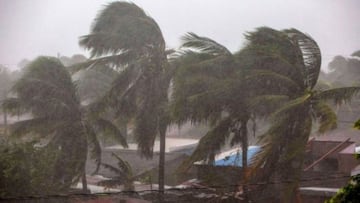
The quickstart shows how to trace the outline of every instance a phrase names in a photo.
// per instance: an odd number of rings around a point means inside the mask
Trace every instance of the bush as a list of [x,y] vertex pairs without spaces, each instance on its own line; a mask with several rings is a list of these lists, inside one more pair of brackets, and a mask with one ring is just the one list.
[[0,144],[0,198],[19,197],[38,195],[46,195],[58,193],[60,186],[52,183],[56,153],[46,147],[42,148],[36,148],[33,143],[25,143],[21,144]]

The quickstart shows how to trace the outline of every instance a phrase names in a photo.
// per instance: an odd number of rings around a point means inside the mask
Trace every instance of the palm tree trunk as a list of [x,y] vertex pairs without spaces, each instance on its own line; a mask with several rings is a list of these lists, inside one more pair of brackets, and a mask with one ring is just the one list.
[[7,136],[8,123],[7,120],[7,112],[5,108],[3,108],[4,123],[4,135]]
[[82,187],[84,193],[88,193],[89,191],[88,190],[87,183],[86,174],[85,167],[82,175],[82,185],[83,189]]
[[240,133],[242,141],[241,140],[242,150],[242,176],[243,190],[245,199],[247,199],[247,191],[248,189],[246,185],[247,172],[248,162],[248,144],[247,125],[247,119],[246,121],[245,119],[241,121]]
[[159,163],[159,175],[158,179],[159,185],[159,190],[162,195],[164,192],[165,171],[165,156],[166,138],[166,127],[160,127],[160,146]]

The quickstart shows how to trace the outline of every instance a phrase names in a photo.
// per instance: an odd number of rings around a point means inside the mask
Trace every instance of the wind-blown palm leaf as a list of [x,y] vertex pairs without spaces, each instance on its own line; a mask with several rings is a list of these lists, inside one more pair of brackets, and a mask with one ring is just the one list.
[[[57,114],[60,116],[70,112],[75,113],[74,109],[79,105],[79,101],[76,95],[75,87],[72,82],[70,75],[58,59],[47,57],[39,57],[27,67],[23,76],[15,84],[12,89],[12,91],[16,92],[19,100],[21,100],[21,106],[35,114],[41,117],[53,113],[53,116]],[[49,112],[49,110],[54,111],[56,112]]]
[[91,159],[95,160],[96,166],[96,167],[93,173],[94,174],[98,172],[101,162],[101,147],[95,131],[91,125],[85,124],[86,132],[88,140],[88,144],[90,148],[90,153]]
[[301,53],[299,49],[294,44],[284,32],[279,31],[269,28],[265,27],[261,27],[254,32],[250,32],[245,36],[249,43],[243,50],[236,54],[236,57],[239,58],[239,61],[244,61],[246,67],[253,69],[263,69],[273,71],[277,73],[282,74],[288,77],[295,82],[300,86],[304,86],[303,69],[304,68],[300,65],[304,62],[298,58],[301,57]]
[[112,153],[112,156],[116,158],[118,162],[118,164],[117,164],[119,169],[121,169],[125,174],[126,172],[127,176],[132,176],[132,172],[130,164],[126,161],[124,160],[120,157],[114,153]]
[[119,185],[124,184],[125,188],[123,189],[128,190],[134,190],[133,181],[134,181],[136,177],[134,176],[133,175],[132,169],[129,163],[126,161],[122,159],[117,155],[114,153],[112,153],[112,156],[116,158],[118,162],[118,168],[115,167],[111,165],[102,162],[102,166],[111,171],[117,174],[117,176],[109,180],[100,181],[98,184],[100,185],[104,185],[110,187],[116,186]]
[[231,56],[232,54],[228,49],[215,41],[209,38],[205,37],[201,37],[195,34],[195,33],[190,32],[181,38],[182,42],[182,47],[190,48],[199,50],[203,53],[217,55],[224,55]]
[[291,100],[278,109],[273,113],[270,116],[272,120],[277,120],[278,118],[278,117],[291,111],[296,111],[298,106],[299,107],[306,105],[306,103],[311,99],[311,95],[312,94],[308,93],[300,97],[295,99]]
[[120,177],[124,177],[125,175],[125,174],[122,170],[115,167],[109,164],[103,163],[101,165],[113,172],[120,175]]
[[222,120],[202,137],[199,142],[197,147],[190,157],[185,161],[182,163],[178,170],[181,172],[182,171],[186,171],[193,163],[197,161],[201,161],[210,162],[214,160],[215,156],[215,154],[219,152],[221,148],[225,143],[231,132],[231,128],[233,124],[232,118],[228,117]]
[[316,119],[318,119],[320,125],[318,131],[319,133],[323,133],[329,130],[335,129],[337,126],[337,119],[336,115],[332,109],[326,103],[322,101],[318,101],[314,108]]
[[244,78],[245,82],[252,83],[249,85],[254,85],[260,86],[259,83],[264,85],[264,83],[272,89],[280,91],[278,92],[280,93],[281,91],[281,86],[285,86],[289,89],[291,89],[288,91],[298,91],[300,88],[298,84],[288,77],[282,74],[279,74],[273,71],[261,70],[254,70],[249,72],[249,74]]
[[133,53],[127,51],[123,52],[124,53],[114,55],[106,56],[101,57],[85,61],[85,62],[75,64],[67,68],[69,69],[71,73],[75,73],[81,70],[88,69],[95,69],[106,68],[110,68],[105,66],[108,66],[113,67],[126,66],[130,63],[136,61],[136,59]]
[[314,39],[313,39],[309,36],[295,29],[291,29],[289,30],[284,30],[284,31],[289,37],[293,42],[301,51],[302,53],[298,55],[303,59],[304,69],[303,73],[305,81],[306,87],[313,88],[315,85],[317,81],[320,72],[321,62],[321,54],[319,46],[317,44]]
[[[47,117],[41,117],[37,118],[25,120],[24,120],[17,122],[11,125],[10,132],[11,130],[11,134],[14,138],[18,138],[22,136],[27,135],[30,133],[36,133],[32,135],[42,135],[42,136],[46,135],[47,136],[53,132],[58,126],[59,124],[54,122],[51,118]],[[44,126],[48,126],[45,129]]]
[[319,93],[318,92],[318,97],[323,100],[332,100],[334,103],[339,105],[340,104],[344,103],[349,102],[351,98],[360,92],[360,87],[343,87],[341,88],[336,88],[328,90],[325,90]]
[[284,105],[289,99],[290,98],[286,95],[261,95],[248,99],[247,103],[249,104],[249,108],[254,110],[255,114],[262,117],[267,116],[274,112],[274,109],[278,109],[279,107]]
[[123,147],[127,148],[128,146],[125,138],[120,131],[113,123],[108,120],[101,118],[99,118],[92,122],[95,125],[98,132],[103,132],[101,133],[105,136],[110,136],[119,142]]
[[360,130],[360,119],[356,121],[354,125],[354,129],[355,128]]
[[122,51],[133,51],[138,54],[143,53],[145,47],[160,47],[165,48],[161,32],[158,26],[154,20],[145,14],[143,10],[134,4],[126,2],[114,2],[106,6],[104,10],[100,11],[92,26],[91,34],[81,37],[79,44],[83,47],[90,50],[92,58],[96,56],[98,57],[107,54],[117,54]]

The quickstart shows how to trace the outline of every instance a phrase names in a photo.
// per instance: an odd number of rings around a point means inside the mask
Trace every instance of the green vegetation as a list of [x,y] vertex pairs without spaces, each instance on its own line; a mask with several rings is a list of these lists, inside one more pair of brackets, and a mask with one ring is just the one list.
[[[200,36],[190,32],[183,37],[180,51],[170,57],[173,51],[166,49],[166,44],[158,24],[135,4],[126,2],[113,2],[100,11],[94,21],[89,34],[81,37],[78,44],[90,52],[90,59],[78,54],[71,57],[40,57],[25,66],[21,78],[15,81],[9,98],[10,83],[8,73],[0,68],[0,96],[6,129],[7,114],[29,116],[27,120],[22,120],[10,126],[9,136],[1,146],[0,163],[0,197],[48,194],[68,192],[70,187],[81,179],[83,183],[83,189],[87,191],[85,168],[88,152],[97,165],[95,172],[102,166],[114,172],[119,176],[101,183],[108,186],[124,184],[125,190],[134,190],[133,181],[135,177],[129,164],[113,153],[118,163],[118,168],[102,162],[99,136],[110,136],[126,148],[127,125],[131,124],[134,128],[132,134],[142,156],[152,158],[155,139],[160,136],[159,181],[159,190],[164,193],[165,147],[166,130],[171,123],[181,125],[187,122],[208,124],[210,128],[188,160],[182,164],[181,169],[187,169],[196,161],[204,160],[208,164],[213,164],[216,155],[228,141],[233,145],[240,145],[243,150],[243,172],[242,183],[251,178],[266,182],[275,176],[284,182],[280,186],[280,201],[292,203],[299,183],[306,145],[315,121],[318,125],[319,134],[337,127],[336,115],[327,102],[332,101],[337,105],[350,101],[360,90],[359,86],[332,88],[327,85],[317,85],[321,63],[320,48],[314,39],[296,29],[276,30],[265,26],[245,34],[246,42],[243,48],[233,53],[224,46],[209,38]],[[258,137],[263,149],[256,156],[250,172],[247,160],[247,153],[249,134],[248,125],[256,126],[259,119],[264,119],[271,124],[267,131]],[[346,67],[349,73],[346,77],[358,81],[358,60],[336,57],[330,65],[333,70],[330,76],[335,84],[344,76],[338,67]],[[357,177],[336,198],[344,199],[352,195],[353,189],[358,190]],[[71,77],[81,79],[78,87]],[[355,123],[355,128],[360,129],[360,120]],[[352,56],[359,56],[358,50]],[[244,187],[245,195],[248,188]],[[257,173],[261,167],[262,173]]]
[[[348,184],[345,187],[341,188],[339,192],[333,197],[329,200],[325,202],[330,203],[355,203],[359,202],[360,190],[360,174],[358,174],[356,175],[351,177],[351,179]],[[360,130],[360,120],[359,120],[355,123],[355,127]],[[360,154],[356,154],[356,159],[360,159]]]
[[10,145],[3,143],[0,146],[1,147],[0,158],[0,198],[17,197],[22,197],[38,195],[46,195],[59,193],[63,192],[62,186],[53,181],[55,172],[55,161],[57,154],[50,148],[34,148],[33,143],[15,144]]
[[[314,89],[320,71],[321,57],[319,47],[313,39],[297,30],[293,29],[279,31],[263,27],[246,35],[248,42],[244,48],[235,54],[231,54],[226,48],[211,40],[191,33],[183,38],[184,42],[183,47],[189,47],[193,49],[184,51],[179,60],[182,61],[174,85],[174,113],[178,123],[188,120],[195,122],[208,121],[213,127],[201,140],[197,148],[188,161],[184,164],[187,168],[194,162],[200,160],[207,160],[211,165],[214,156],[221,148],[233,133],[231,144],[241,143],[243,147],[247,146],[247,123],[252,116],[268,117],[272,123],[267,132],[260,136],[260,141],[263,145],[261,152],[256,155],[253,167],[254,175],[261,166],[263,171],[262,179],[266,181],[276,174],[280,176],[281,180],[291,180],[290,184],[283,184],[281,198],[285,201],[291,201],[299,180],[304,156],[305,147],[311,132],[313,120],[319,122],[319,133],[336,128],[336,115],[325,101],[332,100],[337,104],[349,101],[353,95],[360,91],[360,87],[354,87],[331,89],[321,91]],[[247,162],[243,158],[245,168]],[[195,49],[199,52],[191,51]]]
[[[336,115],[325,101],[331,100],[338,104],[349,101],[351,97],[360,91],[360,87],[337,88],[333,89],[319,90],[315,88],[320,70],[321,60],[321,56],[319,47],[313,39],[297,30],[294,29],[279,31],[263,28],[255,32],[248,35],[250,53],[256,56],[256,63],[260,63],[262,68],[278,75],[279,81],[274,80],[275,88],[268,88],[267,91],[277,97],[287,97],[287,100],[269,116],[271,122],[271,126],[265,134],[261,135],[260,141],[263,145],[261,152],[256,157],[255,170],[263,166],[263,177],[267,180],[276,173],[280,176],[280,180],[289,181],[291,183],[283,183],[281,190],[282,191],[281,198],[285,201],[292,201],[300,178],[306,144],[310,135],[313,121],[319,122],[319,127],[318,132],[321,133],[336,128]],[[280,85],[281,83],[288,85]]]
[[91,153],[91,158],[95,159],[99,167],[101,160],[101,148],[96,135],[106,131],[106,135],[115,137],[123,146],[128,146],[117,127],[107,120],[100,117],[94,117],[86,108],[82,107],[78,98],[75,85],[72,81],[69,73],[58,59],[49,57],[39,57],[27,66],[23,75],[15,84],[12,89],[16,96],[8,99],[3,102],[3,107],[11,113],[31,113],[31,118],[17,122],[11,126],[10,136],[14,139],[36,140],[39,143],[47,143],[46,146],[54,150],[58,155],[55,160],[53,183],[56,185],[62,185],[62,190],[66,190],[82,176],[84,190],[86,190],[85,171],[85,164],[87,157],[88,147]]
[[168,98],[167,94],[170,82],[170,77],[172,72],[167,61],[167,50],[165,50],[165,43],[160,29],[156,22],[141,9],[133,3],[121,2],[114,2],[105,7],[98,15],[93,24],[90,34],[81,37],[80,42],[81,46],[90,51],[91,55],[91,59],[84,63],[75,66],[74,71],[86,68],[90,66],[102,66],[103,69],[110,68],[119,72],[110,89],[103,98],[98,103],[98,109],[95,110],[100,113],[110,106],[116,110],[115,117],[118,118],[132,119],[134,127],[133,135],[140,151],[142,155],[148,158],[152,157],[154,141],[158,134],[160,138],[159,183],[161,192],[164,190],[165,135],[169,120],[167,113]]
[[134,191],[134,183],[133,183],[136,177],[134,175],[131,167],[129,163],[114,153],[112,153],[112,155],[118,162],[117,167],[115,167],[109,164],[103,163],[102,162],[102,166],[108,169],[117,174],[117,176],[112,178],[108,180],[104,180],[99,182],[99,185],[102,185],[108,187],[112,187],[117,186],[124,185],[124,191]]

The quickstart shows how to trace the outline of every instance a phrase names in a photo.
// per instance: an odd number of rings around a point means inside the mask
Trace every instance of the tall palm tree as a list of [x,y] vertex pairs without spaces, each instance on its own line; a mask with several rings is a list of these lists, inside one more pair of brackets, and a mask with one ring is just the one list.
[[92,26],[90,34],[81,37],[80,42],[81,46],[90,51],[91,55],[91,59],[87,62],[79,65],[75,69],[87,68],[96,65],[107,65],[119,72],[119,74],[113,83],[110,90],[99,103],[98,107],[113,106],[116,110],[116,116],[121,117],[132,118],[134,126],[134,136],[141,154],[147,158],[151,158],[153,153],[153,147],[156,136],[160,135],[159,183],[160,192],[164,190],[165,135],[169,120],[167,115],[168,91],[171,73],[167,59],[167,52],[165,48],[165,43],[160,29],[156,22],[141,9],[133,3],[123,2],[113,2],[108,5],[99,13]]
[[[253,94],[249,85],[250,78],[246,78],[248,70],[242,65],[242,61],[238,60],[238,53],[231,53],[227,48],[213,40],[206,37],[202,37],[193,33],[189,33],[182,38],[183,43],[181,47],[185,48],[174,63],[178,66],[178,70],[174,80],[174,87],[172,107],[172,111],[175,121],[179,124],[189,121],[197,123],[200,122],[206,122],[210,124],[211,128],[201,139],[197,147],[194,152],[187,161],[179,168],[183,170],[189,167],[195,162],[201,160],[205,160],[208,164],[212,164],[216,154],[223,148],[228,139],[234,145],[240,144],[242,151],[242,159],[243,181],[245,181],[248,163],[248,124],[255,117],[255,112],[250,107],[248,100]],[[247,191],[246,186],[243,191]]]
[[39,57],[26,67],[25,72],[21,78],[16,82],[12,89],[16,97],[10,98],[3,103],[3,106],[11,112],[16,112],[20,109],[21,113],[31,113],[31,118],[17,122],[11,126],[11,136],[16,137],[22,137],[26,136],[39,139],[47,142],[46,147],[50,147],[56,150],[58,155],[55,161],[55,173],[53,177],[53,182],[63,185],[63,190],[67,189],[82,176],[84,190],[86,190],[85,163],[87,159],[88,148],[90,151],[91,158],[95,159],[97,166],[97,170],[101,162],[101,148],[97,138],[97,134],[106,132],[105,135],[112,136],[118,140],[123,146],[127,146],[126,140],[122,136],[119,130],[109,121],[99,117],[92,117],[88,111],[88,107],[81,106],[80,102],[76,89],[76,85],[72,82],[70,74],[63,65],[57,58],[49,57]]
[[[295,29],[291,29],[279,31],[264,27],[258,29],[254,32],[248,33],[247,37],[248,43],[244,50],[244,56],[248,56],[249,64],[263,73],[275,75],[282,80],[258,80],[253,82],[255,86],[266,91],[274,98],[283,98],[278,104],[282,106],[278,108],[270,115],[272,124],[268,131],[261,136],[260,140],[263,144],[262,149],[257,155],[255,159],[256,160],[255,169],[262,167],[264,172],[263,175],[265,179],[269,179],[275,172],[284,180],[289,181],[283,185],[282,192],[283,190],[282,199],[286,202],[291,202],[300,178],[306,144],[310,135],[313,121],[319,122],[319,127],[318,132],[321,133],[336,127],[336,115],[325,101],[333,100],[337,105],[350,100],[352,96],[360,91],[360,87],[351,87],[321,90],[315,88],[319,74],[321,63],[321,57],[320,50],[316,42],[309,36]],[[279,81],[287,81],[288,85],[280,85]]]

